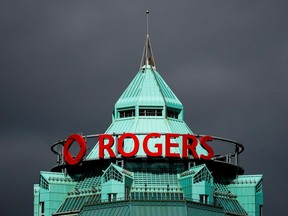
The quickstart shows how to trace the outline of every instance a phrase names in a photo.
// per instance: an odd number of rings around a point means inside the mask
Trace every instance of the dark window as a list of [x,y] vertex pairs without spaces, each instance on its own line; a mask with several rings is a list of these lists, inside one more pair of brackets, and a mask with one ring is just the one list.
[[200,202],[203,203],[207,204],[208,200],[208,195],[204,194],[200,194],[199,197],[200,195]]
[[134,200],[135,198],[134,197],[134,193],[131,193],[131,199]]
[[173,194],[175,195],[175,200],[180,200],[179,193],[178,193]]
[[157,193],[157,200],[161,200],[161,193]]
[[140,199],[140,194],[141,193],[137,192],[135,194],[135,199],[138,200]]
[[113,195],[113,201],[116,201],[117,197],[117,194],[115,192]]
[[133,117],[135,116],[135,109],[128,109],[130,110],[125,110],[119,111],[119,116],[120,118]]
[[167,109],[167,117],[172,118],[178,119],[180,112],[180,110]]
[[130,193],[130,188],[126,186],[125,189],[125,198],[126,200],[129,199]]
[[260,205],[260,216],[263,216],[263,205]]
[[40,202],[40,216],[44,216],[44,202]]
[[139,116],[162,116],[162,109],[139,109]]
[[117,197],[117,193],[109,193],[108,196],[108,201],[111,202],[116,201]]
[[111,202],[112,200],[112,194],[108,194],[108,201]]
[[172,193],[166,193],[166,198],[167,200],[171,200],[171,196],[170,198],[171,194]]

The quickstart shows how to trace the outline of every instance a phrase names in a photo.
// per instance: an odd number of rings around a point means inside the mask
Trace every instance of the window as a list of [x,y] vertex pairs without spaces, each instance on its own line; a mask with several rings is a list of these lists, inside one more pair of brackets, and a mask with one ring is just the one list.
[[119,117],[121,118],[134,117],[135,115],[135,109],[130,109],[126,110],[123,110],[119,111]]
[[173,118],[178,119],[180,112],[180,110],[173,109],[169,109],[168,107],[167,112],[167,117],[169,118]]
[[109,193],[108,196],[108,201],[111,202],[116,201],[117,197],[117,193]]
[[40,203],[40,209],[39,214],[40,216],[44,216],[44,202],[40,202],[39,205]]
[[125,198],[126,200],[130,199],[130,188],[126,186],[125,189]]
[[139,116],[162,116],[162,109],[139,109]]
[[208,195],[204,194],[200,194],[199,197],[200,195],[200,203],[204,203],[207,204],[208,200]]

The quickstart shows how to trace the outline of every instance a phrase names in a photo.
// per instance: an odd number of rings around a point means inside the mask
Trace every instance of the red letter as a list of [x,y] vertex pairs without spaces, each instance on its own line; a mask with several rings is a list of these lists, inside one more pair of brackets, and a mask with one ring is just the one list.
[[[110,135],[106,134],[102,134],[100,135],[99,136],[99,158],[102,159],[104,158],[104,149],[106,149],[108,153],[111,158],[115,158],[116,156],[112,149],[112,147],[114,144],[114,138]],[[105,145],[104,143],[106,138],[107,140],[108,139],[109,143]]]
[[[69,136],[64,144],[63,155],[64,153],[64,158],[67,163],[71,165],[75,165],[79,163],[83,158],[86,152],[86,143],[84,139],[81,135],[77,134],[73,134]],[[71,154],[69,150],[70,148],[70,147],[74,141],[76,141],[80,148],[80,150],[78,154],[74,158]]]
[[[131,157],[136,156],[134,155],[138,152],[139,148],[139,141],[136,135],[135,135],[131,133],[126,133],[122,135],[121,135],[118,140],[118,150],[120,154],[124,157]],[[132,138],[134,142],[134,148],[130,153],[126,153],[123,149],[123,143],[125,138]]]
[[144,139],[143,143],[143,147],[144,151],[148,156],[153,157],[157,157],[162,156],[162,144],[159,143],[155,144],[155,148],[159,149],[158,150],[157,152],[151,152],[148,148],[148,142],[150,138],[152,138],[157,137],[157,138],[161,137],[161,134],[157,133],[149,133],[151,134],[147,134],[147,135]]
[[205,142],[210,141],[214,140],[213,139],[213,137],[209,136],[205,136],[201,138],[200,141],[201,145],[208,153],[208,155],[206,156],[202,154],[200,156],[201,159],[210,160],[212,157],[213,159],[214,154],[214,150]]
[[198,142],[197,138],[193,135],[189,134],[184,134],[183,137],[183,141],[182,145],[183,143],[182,150],[182,157],[184,158],[188,158],[188,150],[190,150],[192,154],[193,158],[197,159],[199,158],[197,153],[196,149]]
[[176,157],[180,158],[180,154],[178,153],[171,153],[170,151],[171,149],[169,148],[174,147],[179,147],[179,144],[177,143],[171,143],[171,139],[170,141],[171,138],[175,138],[179,137],[179,134],[166,134],[165,138],[166,142],[165,153],[166,157],[174,157],[178,158]]

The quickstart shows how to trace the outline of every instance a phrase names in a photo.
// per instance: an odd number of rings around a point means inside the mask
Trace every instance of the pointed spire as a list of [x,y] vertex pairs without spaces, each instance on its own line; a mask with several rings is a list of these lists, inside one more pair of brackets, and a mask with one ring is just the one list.
[[157,69],[156,68],[155,62],[152,50],[152,48],[149,35],[149,27],[148,23],[149,11],[146,11],[147,17],[147,34],[144,46],[144,48],[141,61],[140,68],[141,69],[144,65],[145,67],[146,68],[149,64],[153,69]]

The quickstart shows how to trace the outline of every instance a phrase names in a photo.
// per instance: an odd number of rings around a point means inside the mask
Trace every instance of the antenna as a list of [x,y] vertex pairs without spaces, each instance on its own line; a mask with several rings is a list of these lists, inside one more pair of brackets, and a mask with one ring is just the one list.
[[150,41],[149,32],[149,12],[147,9],[146,13],[146,17],[147,21],[146,25],[147,30],[146,28],[147,33],[145,42],[143,51],[142,58],[140,66],[140,70],[144,65],[146,69],[149,64],[152,68],[152,69],[156,69],[155,63],[154,59],[151,45]]
[[146,20],[147,23],[147,36],[149,33],[149,12],[147,9],[146,14],[147,22]]

